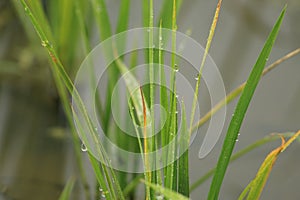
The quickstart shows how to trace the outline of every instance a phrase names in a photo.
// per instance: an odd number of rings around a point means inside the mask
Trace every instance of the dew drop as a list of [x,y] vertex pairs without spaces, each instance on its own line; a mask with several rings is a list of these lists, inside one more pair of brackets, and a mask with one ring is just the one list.
[[84,152],[88,151],[87,150],[87,148],[83,142],[81,145],[81,150]]
[[194,80],[198,81],[199,80],[198,76],[194,78],[196,79]]
[[28,12],[29,11],[28,7],[25,7],[25,12]]
[[174,96],[177,98],[180,96],[177,94]]
[[178,111],[175,111],[175,114],[178,114]]
[[160,35],[159,40],[162,41],[162,36],[161,37]]
[[178,72],[179,71],[179,67],[176,63],[174,66],[175,70],[175,72]]
[[99,188],[99,192],[101,192],[102,194],[103,190],[100,186]]
[[236,139],[236,143],[237,142],[240,140]]
[[42,41],[41,45],[44,47],[48,46],[47,45],[47,41]]

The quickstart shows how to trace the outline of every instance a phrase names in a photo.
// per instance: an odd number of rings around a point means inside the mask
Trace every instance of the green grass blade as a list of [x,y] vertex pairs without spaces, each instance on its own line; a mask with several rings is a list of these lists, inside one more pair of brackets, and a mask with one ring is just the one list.
[[[74,146],[75,154],[79,169],[81,178],[83,183],[83,185],[87,186],[87,181],[85,173],[83,168],[83,164],[81,154],[79,139],[77,134],[76,129],[73,123],[72,112],[69,103],[69,97],[66,91],[66,86],[63,82],[58,72],[60,70],[55,70],[57,58],[54,57],[55,52],[53,42],[52,40],[51,46],[48,39],[53,37],[47,20],[45,16],[42,12],[41,4],[37,1],[30,1],[32,8],[38,13],[39,19],[44,24],[41,26],[38,24],[36,18],[31,11],[26,2],[22,0],[20,4],[23,9],[25,9],[25,13],[29,16],[29,20],[33,25],[37,34],[42,41],[42,45],[48,48],[49,56],[51,59],[51,63],[54,68],[51,68],[60,98],[68,121],[70,125],[71,131],[71,135]],[[86,186],[85,191],[86,197],[89,198],[89,192]],[[60,71],[64,71],[62,65]]]
[[[36,16],[37,20],[38,18],[40,22],[40,26],[44,32],[48,39],[54,42],[53,39],[54,39],[52,31],[50,27],[49,20],[48,22],[47,16],[46,16],[42,6],[41,1],[31,0],[29,0],[25,2],[27,2],[28,8],[31,8],[33,15]],[[56,44],[52,43],[52,45],[56,46]]]
[[[81,36],[83,40],[83,52],[86,57],[91,50],[92,49],[91,46],[89,39],[89,34],[87,30],[87,27],[84,21],[84,13],[86,12],[84,7],[81,5],[85,3],[85,1],[80,0],[76,0],[74,1],[75,5],[75,11],[78,23],[79,31],[80,29]],[[97,115],[98,113],[100,117],[100,120],[102,120],[102,124],[104,123],[103,118],[104,120],[104,115],[105,115],[103,110],[102,105],[100,94],[97,89],[95,96],[96,99],[95,99],[97,111]],[[90,76],[92,84],[93,83],[97,82],[96,81],[94,74],[94,72],[91,68],[90,72]]]
[[[87,124],[89,130],[93,138],[96,142],[98,139],[97,134],[92,123],[90,119],[79,95],[70,78],[66,72],[57,54],[44,32],[42,28],[39,24],[35,16],[34,16],[24,0],[21,0],[21,2],[34,27],[42,42],[42,44],[47,50],[52,60],[54,76],[59,78],[57,83],[61,86],[65,86],[71,94],[73,93],[75,104],[79,107],[79,111],[83,114],[83,117]],[[99,146],[97,146],[97,152],[100,159],[106,161],[109,167],[103,164],[102,163],[103,170],[106,176],[110,191],[111,192],[116,192],[116,196],[120,199],[124,199],[123,195],[118,182],[110,164],[109,160],[100,141],[98,142]]]
[[89,153],[88,152],[89,159],[94,171],[94,173],[103,193],[104,191],[106,195],[107,193],[106,198],[108,200],[112,200],[113,198],[113,193],[107,192],[109,193],[105,192],[110,190],[109,189],[106,183],[106,178],[104,176],[99,164],[98,160],[97,160]]
[[59,198],[59,200],[69,200],[71,196],[75,181],[75,178],[73,177],[71,177],[68,181],[64,188],[62,193],[61,194]]
[[300,134],[300,130],[296,133],[286,142],[282,136],[281,140],[282,138],[282,145],[270,152],[268,155],[265,159],[257,173],[256,177],[254,178],[242,193],[239,199],[243,199],[244,198],[246,193],[248,192],[247,200],[258,200],[260,197],[267,180],[276,161],[280,153],[282,153],[291,143],[295,141]]
[[[36,33],[35,32],[32,28],[32,25],[30,21],[25,16],[24,10],[21,4],[17,1],[10,1],[12,2],[15,9],[20,20],[21,21],[26,33],[27,36],[30,40],[32,45],[33,44],[40,44],[40,41],[38,37],[36,37]],[[1,66],[3,66],[2,64]]]
[[130,10],[130,0],[122,0],[120,6],[119,17],[117,26],[116,33],[119,33],[127,30],[128,29],[128,25]]
[[48,1],[49,13],[49,19],[51,23],[54,39],[56,41],[57,51],[58,54],[65,67],[67,67],[67,72],[71,75],[78,70],[74,67],[74,63],[77,50],[78,32],[79,34],[78,28],[78,24],[76,20],[75,13],[74,1],[68,0],[54,0],[49,2]]
[[106,5],[104,0],[92,0],[92,4],[94,13],[98,27],[99,32],[100,36],[100,40],[103,41],[108,38],[112,35],[112,31],[110,22]]
[[[165,40],[165,39],[162,34],[162,21],[161,23],[159,33],[159,47],[158,59],[160,71],[159,77],[160,79],[160,85],[163,87],[160,87],[160,101],[161,105],[164,109],[166,114],[166,124],[169,124],[168,120],[169,118],[169,112],[168,93],[167,88],[162,86],[166,86],[166,79],[164,67],[164,55],[162,49],[163,43]],[[161,140],[162,146],[168,145],[167,144],[167,138],[168,131],[167,133],[168,127],[166,126],[164,126],[161,131]],[[163,122],[164,121],[160,122],[163,123]]]
[[[199,91],[199,87],[200,87],[202,73],[210,48],[214,35],[218,20],[220,12],[222,1],[223,0],[219,0],[217,6],[213,20],[208,37],[205,50],[201,63],[200,67],[199,72],[196,79],[197,80],[195,89],[193,101],[192,106],[190,121],[190,130],[192,130],[192,128],[194,121],[195,114],[197,103]],[[190,134],[191,136],[191,131]]]
[[[130,11],[130,0],[122,0],[120,5],[119,16],[116,30],[116,34],[120,33],[127,30],[128,28],[129,17]],[[117,46],[118,51],[123,52],[123,50],[126,44],[125,41],[118,41]]]
[[263,69],[266,63],[276,38],[286,10],[286,8],[284,8],[276,23],[267,40],[262,51],[259,56],[248,79],[245,87],[239,100],[233,116],[230,123],[226,136],[222,149],[218,162],[216,171],[213,179],[211,185],[208,197],[209,200],[217,200],[219,195],[220,190],[230,158],[243,120],[249,104],[258,83],[262,74]]
[[[272,142],[281,138],[280,136],[287,137],[289,137],[296,133],[281,133],[279,134],[272,134],[264,138],[257,141],[243,149],[233,155],[230,160],[230,163],[233,162],[238,159],[250,152],[264,145],[265,144]],[[210,177],[214,175],[216,168],[215,166],[214,168],[210,170],[204,175],[196,181],[191,185],[190,189],[191,193],[193,191],[203,183],[209,179]]]
[[[143,181],[144,183],[153,189],[158,193],[157,196],[158,197],[164,197],[168,199],[181,200],[187,200],[190,199],[182,195],[167,188],[165,188],[160,185],[158,185],[151,183]],[[160,198],[155,198],[158,199]]]
[[186,113],[184,101],[182,101],[182,116],[180,136],[179,143],[179,147],[182,152],[185,148],[186,150],[181,156],[178,161],[179,166],[178,175],[178,184],[179,182],[178,188],[178,192],[185,196],[189,197],[189,153],[188,149],[190,141],[190,138],[186,122]]
[[[100,41],[103,41],[108,38],[112,35],[112,30],[109,18],[108,13],[105,2],[104,0],[92,0],[92,4],[95,18],[96,18],[96,23],[97,23],[100,36],[99,35]],[[106,114],[104,117],[103,129],[106,133],[108,130],[108,125],[110,120],[111,112],[111,108],[110,103],[111,105],[111,100],[112,92],[117,81],[118,80],[119,72],[115,66],[114,62],[108,69],[108,75],[110,79],[110,81],[108,81],[105,104],[104,109],[105,107],[104,113]]]
[[[139,124],[142,129],[141,131],[144,137],[143,139],[144,141],[144,147],[142,153],[143,151],[144,157],[144,167],[146,172],[145,175],[146,180],[150,182],[152,179],[151,175],[152,177],[151,170],[152,172],[151,162],[154,162],[152,161],[150,162],[148,154],[151,150],[152,143],[151,138],[149,140],[148,136],[148,132],[152,132],[152,117],[150,113],[150,110],[144,97],[144,94],[138,82],[133,75],[128,69],[126,65],[119,59],[118,60],[117,55],[115,55],[116,59],[116,63],[122,75],[131,98],[131,101],[135,111],[137,124]],[[150,190],[149,186],[146,189],[146,193],[147,199],[151,199]],[[136,130],[137,134],[138,138],[139,137],[140,131]],[[150,127],[148,126],[151,125]]]
[[[176,91],[176,69],[177,71],[176,62],[176,33],[177,29],[176,18],[176,0],[173,0],[173,4],[172,25],[172,44],[171,65],[172,69],[170,81],[171,92],[170,95],[170,111],[171,111],[170,115],[168,128],[166,132],[167,134],[167,144],[168,144],[174,139],[175,135],[177,132],[177,114],[176,116],[177,108],[177,103],[176,94],[174,94]],[[165,181],[165,187],[176,191],[177,189],[177,167],[174,161],[173,163],[172,163],[166,167],[166,173],[165,171],[166,176]],[[167,158],[170,160],[174,160],[176,152],[176,142],[175,142],[170,145],[168,145],[168,153]]]
[[[196,123],[193,126],[191,130],[191,132],[193,132],[203,125],[206,122],[219,110],[223,107],[231,102],[242,93],[246,84],[246,82],[243,83],[229,93],[224,99],[219,102],[207,113]],[[265,68],[262,74],[264,76],[280,64],[289,59],[295,56],[300,53],[300,48],[298,48],[287,54]]]
[[[159,21],[157,23],[159,27],[160,21],[164,22],[163,23],[163,28],[172,29],[172,21],[173,7],[171,6],[173,2],[173,0],[164,0],[162,4],[162,7],[159,16]],[[182,3],[182,0],[176,0],[176,13],[179,13]]]

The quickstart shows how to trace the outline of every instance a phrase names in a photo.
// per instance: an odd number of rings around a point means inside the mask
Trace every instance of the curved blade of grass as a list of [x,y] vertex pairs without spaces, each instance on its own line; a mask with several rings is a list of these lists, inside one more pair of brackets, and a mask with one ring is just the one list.
[[261,77],[263,69],[266,63],[276,38],[286,10],[286,6],[281,13],[277,21],[266,42],[263,49],[258,58],[248,79],[245,87],[239,100],[233,116],[230,123],[224,142],[220,156],[218,162],[216,171],[213,178],[208,196],[208,200],[217,200],[219,195],[220,190],[230,158],[242,123],[249,104],[258,83]]
[[[84,171],[82,159],[80,146],[79,139],[77,134],[76,129],[73,123],[72,112],[69,103],[69,99],[68,95],[66,91],[66,87],[62,81],[61,77],[58,73],[58,71],[53,68],[51,68],[60,98],[68,121],[70,125],[72,141],[74,145],[74,149],[77,163],[79,168],[80,175],[85,189],[85,194],[87,199],[89,199],[89,192],[86,186],[88,185],[86,176]],[[42,6],[39,1],[29,1],[32,8],[37,14],[38,18],[41,22],[42,26],[37,23],[36,18],[31,11],[25,1],[22,0],[19,5],[25,9],[25,14],[29,15],[29,20],[34,27],[37,34],[42,42],[42,46],[49,45],[54,53],[54,41],[50,44],[47,39],[53,40],[52,31],[51,33],[50,27],[43,12]],[[56,62],[57,59],[53,57],[53,53],[48,51],[51,59],[51,63],[54,67],[57,63]]]
[[[286,137],[290,137],[296,133],[281,133],[279,134],[275,133],[277,134],[272,134],[264,138],[257,141],[243,149],[233,155],[230,159],[230,163],[233,162],[241,157],[255,149],[256,149],[263,145],[279,139],[281,138],[280,136]],[[209,179],[210,177],[214,175],[216,168],[215,166],[214,168],[210,170],[198,180],[193,183],[190,188],[191,193],[193,191],[203,183]]]
[[178,161],[179,168],[178,171],[178,184],[179,182],[178,188],[178,192],[187,197],[189,197],[189,159],[188,155],[189,153],[188,149],[190,141],[190,138],[186,122],[186,113],[184,101],[182,101],[182,118],[180,135],[179,144],[179,148],[182,149],[186,149],[186,150],[181,156]]
[[[207,56],[210,49],[211,43],[213,39],[216,27],[218,20],[222,2],[222,0],[219,0],[217,6],[213,20],[210,30],[206,45],[205,51],[202,59],[198,75],[197,76],[197,80],[194,95],[192,106],[190,121],[190,131],[191,129],[193,124],[196,108],[199,91],[199,87],[200,87],[202,73]],[[191,131],[190,134],[191,136]]]
[[59,200],[68,200],[70,199],[73,188],[74,187],[75,179],[76,178],[72,177],[67,181],[67,183],[64,188],[62,193],[61,194],[59,198]]
[[[21,4],[17,1],[10,1],[13,3],[13,7],[14,6],[20,21],[21,21],[26,33],[27,36],[30,40],[32,45],[33,44],[40,44],[40,41],[38,37],[36,37],[36,33],[35,32],[32,28],[32,25],[30,21],[26,18],[24,13],[24,9]],[[1,66],[3,66],[2,64]]]
[[[82,0],[75,0],[75,11],[78,23],[79,29],[80,27],[81,34],[83,41],[83,51],[85,55],[89,55],[87,54],[92,50],[91,45],[89,41],[89,35],[84,20],[84,15],[83,15],[85,11],[83,7],[81,5],[86,2]],[[96,90],[95,99],[97,114],[99,114],[102,124],[104,124],[104,120],[105,116],[104,111],[102,107],[102,104],[100,94],[98,90]],[[94,73],[93,69],[90,69],[90,78],[92,83],[94,83],[96,82]],[[91,62],[90,59],[89,62]],[[92,63],[91,66],[93,66]]]
[[[35,16],[34,16],[24,0],[21,0],[21,2],[34,27],[42,42],[42,44],[47,50],[52,60],[54,76],[58,78],[58,83],[61,87],[63,86],[67,88],[69,92],[74,94],[74,100],[79,109],[87,123],[89,130],[93,138],[96,142],[98,139],[97,134],[84,106],[82,101],[79,95],[70,78],[66,72],[55,51],[53,47],[50,43],[42,28],[39,24]],[[110,190],[109,192],[116,193],[117,199],[125,199],[121,191],[119,184],[113,171],[109,161],[101,143],[99,141],[99,145],[97,150],[101,160],[104,160],[109,167],[101,163],[103,170],[106,174],[107,180]],[[69,106],[67,103],[65,106]]]
[[160,193],[156,196],[160,196],[162,195],[168,199],[181,200],[186,200],[190,199],[182,195],[167,188],[162,187],[161,185],[157,185],[152,183],[147,182],[143,180],[141,181],[143,182],[147,185],[153,189],[158,193]]
[[[229,93],[224,99],[219,102],[207,113],[196,123],[193,126],[191,130],[192,133],[198,128],[200,127],[206,122],[219,110],[224,106],[228,104],[242,93],[243,89],[245,88],[246,82],[243,83]],[[280,64],[285,61],[300,53],[300,48],[298,48],[287,54],[281,58],[277,60],[266,68],[264,70],[262,74],[264,76]]]
[[280,153],[281,153],[297,138],[300,134],[300,130],[295,134],[286,142],[285,141],[283,137],[282,138],[282,142],[281,146],[277,148],[270,153],[268,155],[265,159],[257,173],[256,177],[252,180],[243,192],[239,198],[239,200],[243,200],[246,196],[247,192],[248,193],[247,198],[247,200],[258,200],[262,192],[266,182],[275,163]]
[[[144,94],[138,82],[132,74],[128,69],[126,65],[118,58],[116,51],[115,50],[116,63],[121,73],[125,82],[127,88],[129,92],[131,97],[131,101],[136,113],[137,118],[136,119],[138,123],[139,124],[143,127],[143,131],[142,129],[144,140],[144,147],[143,151],[144,157],[145,177],[147,181],[151,181],[152,177],[150,163],[148,154],[151,150],[152,144],[152,140],[147,138],[147,132],[152,130],[153,123],[151,113],[150,115],[150,110],[144,98]],[[150,188],[146,186],[146,199],[150,200],[151,198]],[[137,135],[140,133],[137,129]],[[151,125],[151,127],[148,126]]]

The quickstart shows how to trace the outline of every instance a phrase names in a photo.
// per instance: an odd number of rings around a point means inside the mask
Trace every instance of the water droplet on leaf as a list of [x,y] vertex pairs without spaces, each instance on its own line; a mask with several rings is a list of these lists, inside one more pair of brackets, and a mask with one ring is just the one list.
[[83,142],[81,145],[81,150],[84,152],[88,151],[87,150],[87,148]]

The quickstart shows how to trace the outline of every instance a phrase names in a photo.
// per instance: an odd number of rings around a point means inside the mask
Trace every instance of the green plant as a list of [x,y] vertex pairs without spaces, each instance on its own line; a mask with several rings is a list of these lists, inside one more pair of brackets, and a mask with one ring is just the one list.
[[[165,72],[162,67],[156,68],[153,63],[158,63],[159,67],[163,65],[166,52],[161,48],[152,48],[155,39],[159,38],[159,47],[162,46],[163,41],[170,39],[172,46],[170,65],[172,69],[170,81],[171,89],[175,93],[170,93],[164,88],[159,88],[159,95],[160,103],[166,111],[166,124],[160,132],[160,136],[146,137],[149,133],[154,133],[154,109],[157,86],[152,84],[139,88],[139,83],[130,67],[136,65],[138,52],[133,52],[130,64],[126,63],[123,55],[119,56],[117,50],[124,48],[125,42],[116,47],[112,44],[107,50],[108,54],[112,54],[115,60],[108,69],[109,79],[105,95],[105,103],[99,96],[104,94],[97,94],[96,105],[104,131],[110,139],[121,134],[116,143],[125,148],[131,145],[133,151],[138,152],[142,155],[145,169],[144,174],[136,174],[126,173],[114,170],[110,163],[110,159],[97,135],[97,131],[74,84],[74,80],[77,69],[76,65],[79,46],[84,46],[80,57],[84,57],[92,50],[91,39],[91,29],[93,25],[90,21],[95,22],[98,28],[99,36],[99,41],[103,41],[113,35],[105,0],[92,0],[90,4],[83,0],[67,1],[54,0],[47,2],[48,14],[44,10],[41,1],[20,0],[20,2],[14,1],[20,15],[24,14],[22,8],[24,8],[40,39],[43,47],[48,51],[55,83],[70,126],[82,182],[86,184],[85,172],[82,166],[80,143],[75,130],[81,131],[81,135],[88,137],[84,131],[88,130],[98,145],[96,151],[102,162],[98,161],[90,151],[86,142],[81,150],[88,151],[88,155],[100,188],[102,197],[108,199],[134,199],[134,190],[139,183],[145,183],[145,198],[149,200],[156,199],[188,199],[191,190],[203,182],[210,175],[214,174],[208,198],[210,200],[218,199],[220,189],[224,175],[231,159],[233,160],[256,147],[265,141],[253,145],[235,156],[231,156],[242,122],[256,87],[262,75],[266,73],[283,61],[299,53],[299,49],[284,57],[263,71],[279,30],[286,8],[284,8],[269,36],[246,83],[242,85],[231,93],[198,122],[194,123],[195,113],[202,73],[218,21],[222,1],[219,0],[198,74],[190,119],[190,124],[187,124],[185,107],[182,108],[182,124],[179,131],[177,113],[176,82],[177,58],[175,54],[176,50],[176,17],[182,3],[182,0],[165,0],[162,9],[159,19],[155,24],[153,16],[153,0],[143,1],[143,25],[149,28],[149,35],[145,40],[151,47],[145,50],[145,59],[149,66],[146,73],[151,83],[153,83],[160,73],[160,82],[165,85]],[[188,172],[189,166],[188,150],[184,154],[176,161],[176,153],[178,149],[185,148],[189,145],[190,135],[222,107],[238,96],[241,95],[234,114],[231,120],[216,169],[210,172],[190,188]],[[135,130],[137,135],[135,139],[125,135],[112,121],[111,110],[112,93],[120,75],[125,76],[125,83],[130,95],[129,107],[135,110],[130,109],[130,115],[134,124],[144,128]],[[156,149],[159,144],[166,147],[169,143],[166,159],[175,160],[161,170],[151,170],[148,154]],[[130,0],[125,0],[121,2],[116,34],[127,30],[130,11]],[[79,118],[76,114],[72,116],[72,108],[68,99],[70,94],[73,94],[73,100],[83,118]],[[71,179],[63,193],[61,199],[67,199],[74,181]],[[27,31],[36,44],[36,41],[29,24],[24,22]],[[162,28],[168,28],[172,30],[171,38],[167,38],[163,33]],[[171,143],[178,131],[180,132],[180,143]],[[154,24],[159,28],[159,35],[155,35]],[[89,191],[85,189],[86,198],[89,199]],[[96,79],[92,73],[90,77],[92,82]],[[74,126],[73,117],[78,127]],[[83,126],[82,119],[87,126]],[[146,127],[151,124],[150,128]],[[141,134],[144,138],[139,137]]]

